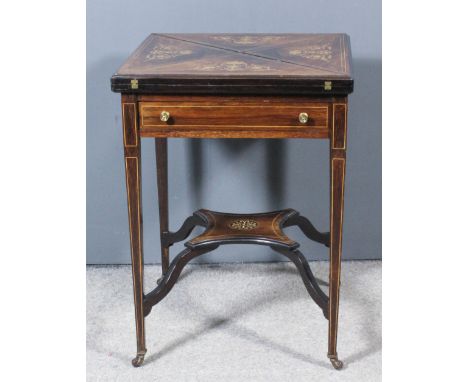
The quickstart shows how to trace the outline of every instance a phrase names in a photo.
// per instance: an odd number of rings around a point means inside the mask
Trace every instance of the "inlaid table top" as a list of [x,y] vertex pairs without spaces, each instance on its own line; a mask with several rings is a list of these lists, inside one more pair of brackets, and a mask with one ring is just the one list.
[[219,93],[252,94],[293,94],[304,95],[315,94],[344,95],[353,92],[349,38],[346,34],[150,34],[111,78],[112,90],[118,92],[147,93],[199,93],[215,94]]

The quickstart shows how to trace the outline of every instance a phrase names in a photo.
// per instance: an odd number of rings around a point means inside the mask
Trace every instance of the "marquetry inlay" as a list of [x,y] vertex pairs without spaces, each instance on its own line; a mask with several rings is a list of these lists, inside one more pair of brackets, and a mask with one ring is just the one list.
[[330,44],[323,44],[321,45],[313,45],[303,48],[293,49],[289,51],[289,54],[293,56],[298,56],[310,59],[323,61],[326,62],[330,62],[332,58],[332,48]]
[[159,60],[163,60],[192,54],[192,50],[188,49],[184,49],[178,48],[174,46],[161,44],[157,44],[145,57],[145,61]]
[[[352,90],[348,36],[341,34],[234,34],[151,34],[123,65],[113,77],[112,85],[114,90],[135,93],[149,93],[153,92],[174,94],[183,92],[201,94],[206,91],[210,94],[218,94],[216,89],[223,89],[227,86],[232,94],[248,94],[253,95],[272,94],[280,90],[294,95],[343,94]],[[330,81],[329,76],[333,76],[332,88],[323,85],[325,81]]]
[[256,221],[252,219],[239,219],[230,223],[229,226],[231,229],[242,230],[250,230],[256,228],[258,225],[257,221]]
[[249,70],[254,71],[266,71],[275,70],[268,66],[264,65],[254,64],[250,64],[243,61],[228,61],[220,63],[214,63],[202,65],[195,66],[193,69],[201,71],[208,71],[219,70],[232,72]]
[[284,36],[253,36],[245,35],[243,36],[213,36],[213,40],[227,42],[239,45],[248,45],[262,43],[275,42],[284,39]]

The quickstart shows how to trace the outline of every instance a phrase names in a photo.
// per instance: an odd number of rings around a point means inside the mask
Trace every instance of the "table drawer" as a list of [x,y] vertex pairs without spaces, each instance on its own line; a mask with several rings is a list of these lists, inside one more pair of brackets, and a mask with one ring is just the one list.
[[180,137],[223,137],[280,138],[292,134],[296,137],[321,137],[326,138],[328,134],[328,107],[327,103],[282,101],[267,99],[238,99],[234,98],[209,100],[200,98],[195,100],[179,100],[144,102],[139,102],[141,134],[143,136]]

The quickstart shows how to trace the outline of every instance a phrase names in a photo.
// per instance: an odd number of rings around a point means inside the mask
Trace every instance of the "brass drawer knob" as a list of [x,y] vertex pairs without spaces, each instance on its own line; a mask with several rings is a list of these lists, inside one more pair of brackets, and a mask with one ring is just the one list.
[[308,119],[308,114],[304,112],[303,112],[299,114],[299,119],[300,123],[304,124],[307,123]]
[[166,122],[168,121],[170,117],[170,113],[166,111],[162,111],[160,115],[160,119],[161,121]]

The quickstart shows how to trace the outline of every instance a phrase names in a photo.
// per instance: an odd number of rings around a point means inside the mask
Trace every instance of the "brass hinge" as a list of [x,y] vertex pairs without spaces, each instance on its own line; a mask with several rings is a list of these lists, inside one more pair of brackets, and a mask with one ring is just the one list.
[[324,90],[328,91],[332,90],[332,82],[330,81],[324,81]]
[[137,79],[133,79],[130,81],[131,85],[131,89],[138,89],[138,81]]

